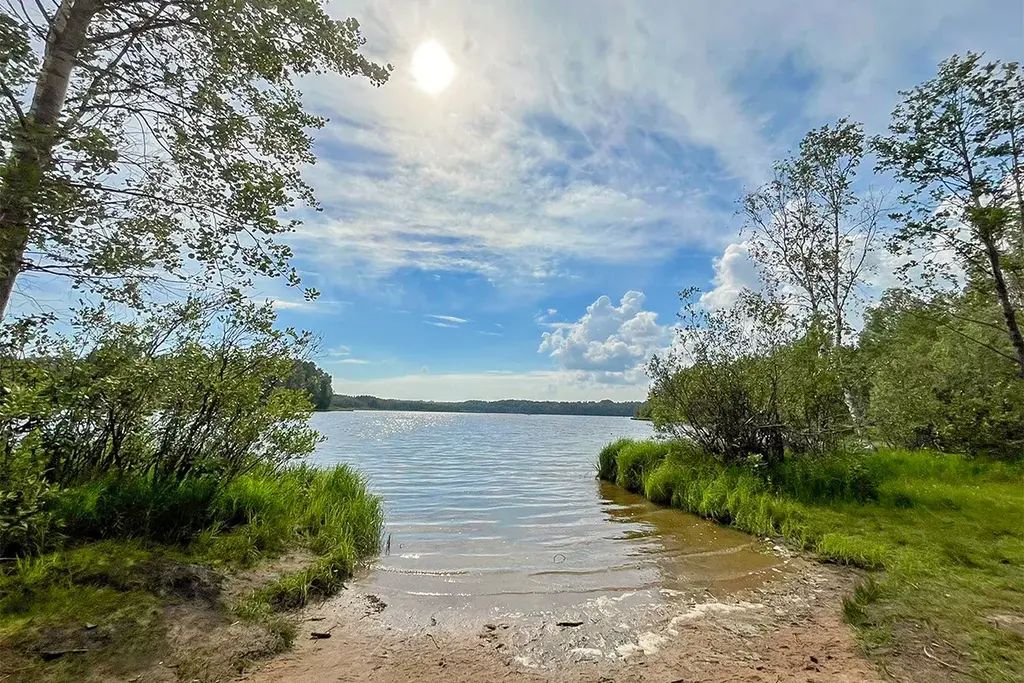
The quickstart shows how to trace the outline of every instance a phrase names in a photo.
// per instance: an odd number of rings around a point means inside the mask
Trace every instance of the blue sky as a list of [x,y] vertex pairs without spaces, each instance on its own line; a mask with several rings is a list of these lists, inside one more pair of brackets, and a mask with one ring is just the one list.
[[[320,301],[307,305],[275,289],[282,321],[323,335],[322,364],[332,373],[336,391],[413,398],[637,399],[646,393],[642,363],[670,342],[679,289],[696,284],[724,299],[752,280],[734,216],[736,198],[763,180],[772,159],[785,154],[807,129],[846,115],[865,122],[870,133],[883,130],[899,89],[910,87],[931,75],[938,61],[959,50],[982,50],[999,59],[1024,58],[1024,17],[1020,0],[863,0],[859,2],[571,2],[408,2],[332,3],[331,12],[361,20],[370,56],[396,65],[392,81],[378,91],[364,83],[329,77],[303,84],[310,105],[333,120],[318,136],[318,163],[308,175],[326,209],[293,240],[304,281],[324,292]],[[417,87],[409,70],[412,52],[427,39],[441,43],[456,66],[453,84],[434,96]]]
[[[281,323],[315,331],[324,339],[319,362],[333,375],[336,392],[411,398],[640,399],[647,389],[642,364],[671,341],[679,288],[695,285],[712,290],[712,300],[725,300],[752,280],[734,215],[736,198],[765,179],[772,159],[785,155],[807,129],[846,115],[865,122],[868,132],[882,132],[898,93],[929,77],[940,59],[970,48],[1002,60],[1024,58],[1024,12],[1020,0],[791,0],[704,2],[384,0],[329,3],[331,14],[356,17],[363,26],[367,56],[396,65],[391,82],[378,90],[361,81],[325,75],[302,83],[307,105],[332,120],[317,136],[318,163],[306,173],[324,207],[290,240],[305,284],[323,292],[312,305],[281,285],[265,284],[257,295],[277,299]],[[442,44],[457,70],[450,87],[432,96],[416,85],[409,68],[414,50],[429,39]]]

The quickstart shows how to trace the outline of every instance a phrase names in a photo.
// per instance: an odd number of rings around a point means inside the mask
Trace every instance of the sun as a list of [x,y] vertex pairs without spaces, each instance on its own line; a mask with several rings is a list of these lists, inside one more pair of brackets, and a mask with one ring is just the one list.
[[441,44],[435,41],[428,41],[419,46],[414,53],[412,59],[412,72],[418,86],[428,93],[437,94],[449,86],[455,76],[455,67],[444,48]]

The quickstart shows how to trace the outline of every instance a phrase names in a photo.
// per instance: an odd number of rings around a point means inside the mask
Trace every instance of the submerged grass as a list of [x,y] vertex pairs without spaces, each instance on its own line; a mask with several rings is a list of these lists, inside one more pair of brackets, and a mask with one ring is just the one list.
[[881,571],[849,596],[843,610],[848,621],[857,627],[867,651],[878,656],[922,656],[923,647],[940,648],[946,659],[980,681],[1024,681],[1024,508],[1024,470],[1019,465],[968,459],[957,455],[888,450],[867,454],[793,460],[768,472],[755,467],[725,466],[686,444],[659,444],[656,449],[638,442],[621,441],[606,447],[601,456],[617,464],[603,463],[601,474],[652,500],[766,536],[782,536],[828,561]]
[[[224,605],[240,616],[261,622],[286,642],[291,636],[289,623],[276,615],[337,591],[359,561],[378,553],[383,527],[382,501],[367,491],[363,477],[345,465],[324,469],[301,466],[279,471],[263,470],[244,475],[224,486],[200,479],[173,486],[158,485],[147,479],[97,481],[63,493],[54,504],[54,515],[67,539],[65,546],[47,554],[0,566],[0,649],[28,652],[38,649],[50,633],[80,634],[84,623],[121,625],[116,641],[138,646],[130,657],[160,650],[161,614],[168,602],[215,596],[203,582],[219,571],[247,568],[291,549],[303,548],[318,556],[309,567],[255,590],[236,605]],[[75,662],[43,664],[34,659],[27,678],[76,679]]]

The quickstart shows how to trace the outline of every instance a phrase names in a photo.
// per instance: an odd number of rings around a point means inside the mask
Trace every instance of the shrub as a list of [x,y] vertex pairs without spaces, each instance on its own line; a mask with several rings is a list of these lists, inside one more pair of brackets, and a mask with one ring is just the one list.
[[103,310],[84,312],[73,326],[79,331],[69,338],[47,337],[41,332],[14,327],[0,329],[0,387],[0,452],[12,452],[32,434],[34,452],[43,459],[45,478],[50,482],[66,487],[115,475],[131,479],[181,483],[189,479],[215,478],[222,483],[263,464],[279,465],[311,453],[320,437],[307,425],[312,409],[306,392],[282,386],[312,342],[308,335],[274,329],[273,309],[236,301],[190,299],[174,303],[145,317],[123,321],[113,319]]
[[868,417],[875,426],[877,435],[890,446],[906,448],[928,448],[1015,460],[1024,459],[1024,384],[1007,358],[1013,356],[1005,334],[998,331],[1001,315],[985,294],[968,288],[964,293],[923,301],[898,290],[887,293],[880,304],[870,311],[861,338],[860,356],[868,369],[866,383],[869,400]]
[[54,493],[52,487],[46,480],[43,464],[35,452],[35,435],[30,435],[17,444],[7,443],[7,447],[0,454],[0,556],[22,556],[37,553],[45,547],[53,532],[52,515],[48,508]]
[[783,302],[747,291],[731,310],[709,311],[693,298],[693,290],[683,293],[684,303],[678,346],[666,356],[654,356],[647,369],[653,381],[648,399],[654,424],[659,431],[677,439],[688,438],[727,463],[740,463],[755,454],[772,466],[782,461],[786,452],[826,453],[853,431],[840,372],[839,351],[831,348],[829,338],[817,324],[804,329],[790,318]]

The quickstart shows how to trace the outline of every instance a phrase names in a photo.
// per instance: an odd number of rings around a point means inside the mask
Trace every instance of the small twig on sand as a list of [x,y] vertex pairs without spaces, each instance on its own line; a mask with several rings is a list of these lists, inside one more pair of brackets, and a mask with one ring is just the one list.
[[440,648],[436,640],[433,635],[433,634],[428,633],[427,635],[432,641],[435,646],[436,649],[440,649]]
[[929,658],[943,666],[958,672],[966,675],[967,673],[966,671],[954,665],[948,663],[931,654],[928,649],[926,645],[923,646],[924,654]]

